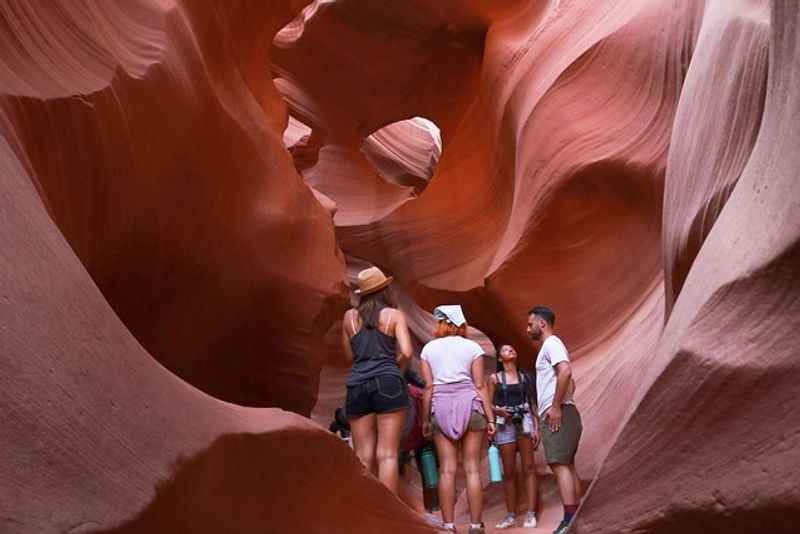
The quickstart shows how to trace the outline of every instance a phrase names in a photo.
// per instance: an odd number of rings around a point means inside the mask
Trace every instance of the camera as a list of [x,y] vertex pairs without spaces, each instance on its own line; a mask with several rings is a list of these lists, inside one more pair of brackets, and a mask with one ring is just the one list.
[[514,426],[519,427],[523,424],[524,416],[528,411],[528,410],[520,406],[507,407],[510,414],[510,421]]

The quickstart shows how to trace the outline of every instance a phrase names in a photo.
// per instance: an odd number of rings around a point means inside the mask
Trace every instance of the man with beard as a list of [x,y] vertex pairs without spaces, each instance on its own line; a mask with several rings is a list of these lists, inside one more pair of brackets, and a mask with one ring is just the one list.
[[575,457],[582,430],[581,418],[573,400],[572,373],[568,352],[564,344],[553,332],[555,315],[551,309],[545,306],[535,306],[530,310],[527,327],[527,332],[530,337],[540,348],[535,362],[538,412],[542,422],[540,432],[546,460],[556,478],[564,510],[564,518],[553,534],[562,534],[566,532],[579,506],[580,484],[575,467]]

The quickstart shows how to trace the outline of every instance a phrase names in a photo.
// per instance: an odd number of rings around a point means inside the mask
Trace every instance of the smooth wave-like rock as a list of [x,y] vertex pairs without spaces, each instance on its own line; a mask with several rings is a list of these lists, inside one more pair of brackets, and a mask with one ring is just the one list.
[[[559,312],[559,331],[575,354],[579,401],[588,422],[578,460],[580,474],[590,480],[632,440],[626,422],[636,406],[664,380],[675,396],[690,395],[690,386],[658,377],[659,358],[679,357],[668,349],[670,326],[663,326],[681,297],[711,234],[742,231],[718,224],[763,132],[767,72],[777,67],[790,79],[788,61],[767,63],[767,51],[778,53],[769,16],[796,17],[796,6],[762,2],[536,2],[516,4],[516,9],[470,19],[469,32],[484,43],[478,84],[466,84],[446,96],[468,102],[442,122],[425,111],[443,96],[420,90],[410,113],[431,117],[442,129],[444,150],[428,186],[418,197],[367,224],[337,224],[337,235],[344,251],[390,269],[424,310],[444,301],[461,301],[471,322],[495,340],[515,342],[528,362],[533,356],[523,335],[525,312],[534,303],[547,302]],[[324,62],[300,51],[328,42],[324,64],[337,63],[335,42],[348,34],[359,44],[391,29],[378,16],[369,29],[346,22],[360,20],[373,8],[358,9],[354,2],[339,2],[306,11],[302,25],[274,56],[280,75],[292,80],[301,107],[288,95],[289,109],[332,133],[339,128],[358,138],[365,133],[352,125],[378,123],[375,106],[353,107],[376,96],[360,96],[358,87],[370,87],[372,73],[400,60],[404,47],[385,48],[379,60],[365,53],[340,85],[348,89],[326,91],[330,77],[314,77]],[[671,507],[692,509],[694,501],[668,498],[661,488],[663,522],[635,516],[622,521],[626,508],[612,488],[626,484],[622,474],[606,486],[604,497],[588,497],[582,530],[668,528]],[[464,30],[463,10],[453,9],[450,15],[425,10],[431,21],[442,15],[455,35]],[[403,25],[418,15],[418,5],[389,9]],[[613,464],[634,486],[649,487],[644,477]],[[728,509],[722,505],[686,514],[706,514],[706,525]],[[704,469],[704,488],[727,483],[711,469]],[[326,112],[313,117],[315,109],[328,109],[335,101],[335,110],[348,110],[346,122]],[[743,455],[752,442],[740,439],[729,451]],[[618,523],[602,519],[611,502],[616,507]],[[719,248],[707,262],[727,262],[726,253]],[[383,111],[385,121],[393,120],[397,105]],[[797,345],[782,327],[779,335],[790,346]],[[745,349],[726,346],[732,360]],[[787,138],[784,160],[796,152]],[[477,2],[447,3],[474,10]],[[339,183],[338,198],[354,195]],[[797,288],[786,286],[782,292],[791,296]],[[652,452],[634,447],[646,459]],[[782,275],[797,273],[786,265]],[[783,201],[795,207],[792,194]],[[701,438],[690,431],[686,440]]]
[[434,172],[442,151],[441,135],[438,127],[429,120],[419,117],[394,123],[384,127],[369,136],[364,142],[362,150],[371,163],[378,169],[381,176],[391,182],[399,185],[412,186],[417,194],[425,188]]
[[665,220],[664,235],[666,299],[669,312],[678,296],[693,262],[749,159],[762,119],[768,67],[769,7],[767,2],[731,2],[711,2],[707,9],[674,123],[665,189]]
[[[0,424],[3,428],[0,492],[3,504],[0,530],[5,533],[104,532],[127,533],[184,532],[373,532],[383,527],[398,532],[432,532],[366,473],[344,443],[302,416],[280,410],[244,408],[209,397],[165,369],[141,347],[113,311],[45,209],[26,168],[4,138],[0,136],[0,212],[5,231],[0,234],[0,325]],[[365,505],[361,512],[348,511],[346,522],[341,514],[353,501]],[[304,512],[313,503],[314,515]]]
[[[202,6],[196,3],[106,2],[10,3],[3,12],[4,68],[16,76],[2,76],[3,134],[24,158],[49,213],[118,315],[149,352],[176,374],[218,398],[252,406],[278,406],[308,414],[314,405],[320,361],[311,349],[330,324],[330,308],[343,299],[343,265],[330,222],[332,207],[323,208],[298,175],[280,138],[287,119],[285,105],[264,66],[274,34],[295,15],[289,1],[267,7],[256,2]],[[286,307],[283,303],[297,300],[304,306]]]
[[[792,118],[800,117],[800,102],[796,84],[800,71],[800,10],[797,5],[775,1],[770,4],[770,19],[763,17],[766,6],[751,2],[746,16],[722,2],[707,11],[703,26],[708,54],[725,54],[724,49],[750,48],[753,60],[738,81],[755,85],[744,102],[725,99],[712,109],[711,120],[718,124],[717,115],[731,117],[727,106],[737,106],[746,121],[761,85],[763,46],[757,46],[759,29],[769,22],[769,69],[760,128],[754,146],[744,128],[739,133],[737,151],[723,141],[708,143],[709,157],[734,173],[741,154],[751,153],[701,246],[678,295],[657,350],[645,373],[624,427],[598,475],[577,524],[576,532],[675,532],[696,533],[713,531],[762,532],[795,532],[794,512],[800,505],[800,492],[791,479],[799,441],[797,410],[800,366],[797,360],[797,333],[800,326],[800,225],[800,182],[796,179],[800,157],[800,132]],[[699,187],[684,195],[683,202],[665,206],[668,221],[672,211],[719,201],[707,175]],[[733,132],[723,129],[714,133],[724,141]],[[699,84],[715,84],[713,70]],[[738,58],[729,60],[733,70],[741,67]],[[633,498],[622,497],[620,486]],[[718,179],[731,180],[727,172]],[[683,179],[679,165],[676,178]]]
[[[546,302],[558,313],[557,330],[571,350],[585,430],[576,466],[588,489],[573,530],[582,533],[792,532],[800,497],[795,479],[800,373],[796,359],[800,311],[800,129],[800,6],[783,0],[603,1],[374,0],[184,1],[165,0],[0,2],[0,318],[1,532],[427,532],[433,530],[362,470],[352,452],[323,428],[343,399],[348,365],[340,349],[341,318],[356,271],[374,263],[395,276],[394,298],[407,315],[417,348],[432,336],[432,307],[447,301],[463,304],[475,337],[491,355],[494,343],[514,343],[527,365],[535,356],[523,330],[529,306]],[[540,452],[541,526],[550,530],[561,517],[555,486]],[[492,523],[505,512],[500,489],[487,486],[485,522]],[[458,500],[459,523],[468,515],[464,494]]]

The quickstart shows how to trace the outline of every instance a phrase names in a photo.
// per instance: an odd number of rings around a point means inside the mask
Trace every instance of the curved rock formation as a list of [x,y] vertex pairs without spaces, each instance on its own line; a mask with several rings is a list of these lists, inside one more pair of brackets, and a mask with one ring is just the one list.
[[[394,292],[420,345],[430,337],[434,305],[461,302],[481,344],[512,342],[528,365],[535,355],[523,333],[530,305],[548,303],[558,314],[557,329],[574,356],[578,400],[586,425],[577,465],[589,488],[573,530],[582,533],[792,532],[800,495],[792,475],[796,461],[800,373],[796,359],[800,311],[800,129],[800,6],[780,0],[603,1],[380,0],[183,1],[179,0],[33,1],[0,1],[0,247],[0,423],[3,427],[0,530],[11,532],[211,532],[228,531],[423,532],[431,530],[360,468],[351,451],[317,425],[295,414],[235,405],[284,407],[325,424],[344,396],[339,317],[347,305],[346,285],[361,266],[374,263],[397,277]],[[543,528],[553,527],[560,515],[555,489],[541,458]],[[504,512],[499,490],[487,488],[487,524]]]
[[[190,532],[317,531],[323,524],[325,532],[373,532],[381,527],[404,532],[432,532],[371,477],[366,476],[349,449],[336,438],[303,417],[274,409],[248,409],[213,399],[173,375],[148,355],[116,316],[48,214],[24,163],[0,136],[0,212],[5,230],[0,236],[1,257],[0,424],[3,428],[0,492],[3,504],[0,530],[5,533],[94,532]],[[363,503],[363,512],[348,511],[349,521],[342,521],[342,511],[353,502]],[[314,516],[302,512],[308,502],[314,502]]]
[[[282,101],[258,91],[271,82],[265,69],[247,66],[274,34],[296,11],[291,2],[205,5],[129,2],[20,2],[0,4],[0,213],[5,231],[1,236],[0,425],[4,428],[0,528],[4,532],[221,532],[286,531],[371,532],[381,528],[422,533],[432,531],[363,470],[347,446],[308,420],[282,411],[246,409],[211,398],[158,365],[125,327],[164,364],[205,391],[244,403],[281,405],[306,413],[315,400],[320,363],[309,344],[327,330],[329,300],[339,297],[344,264],[335,246],[330,216],[302,183],[279,139],[286,117]],[[342,522],[342,510],[356,500],[366,507]],[[301,512],[313,501],[313,517]]]
[[[421,86],[414,107],[396,104],[377,111],[377,92],[364,94],[375,72],[398,62],[414,48],[401,39],[375,53],[377,33],[388,35],[394,26],[377,17],[368,30],[355,23],[372,11],[353,2],[320,3],[306,11],[290,40],[277,43],[276,70],[294,85],[286,94],[290,109],[334,136],[363,138],[366,125],[395,120],[397,110],[432,117],[442,128],[444,153],[426,190],[385,215],[385,204],[358,205],[363,212],[373,210],[375,221],[337,223],[337,234],[344,251],[383,266],[397,276],[424,310],[444,301],[462,302],[472,323],[496,341],[515,342],[529,362],[533,357],[522,335],[526,309],[537,301],[551,304],[559,312],[559,330],[577,359],[579,401],[588,422],[578,463],[582,476],[592,479],[607,456],[612,465],[604,496],[588,497],[579,529],[669,529],[671,507],[692,509],[696,501],[665,498],[666,477],[656,512],[621,520],[627,508],[617,500],[623,476],[647,489],[649,482],[613,460],[646,427],[630,430],[626,417],[663,381],[676,399],[694,390],[658,376],[663,362],[677,354],[662,326],[685,290],[710,235],[742,232],[716,224],[742,176],[762,127],[767,72],[778,66],[790,80],[788,61],[767,67],[770,7],[764,2],[710,2],[637,2],[633,1],[519,3],[512,12],[484,13],[480,2],[452,2],[449,15],[428,6],[385,7],[398,25],[410,24],[421,9],[429,19],[452,31],[467,31],[484,44],[478,84],[464,84],[446,96],[466,103],[440,122],[428,109],[442,107],[443,93],[429,93]],[[324,65],[341,64],[343,34],[349,42],[374,43],[356,66],[320,78]],[[728,508],[722,505],[686,513],[706,514],[706,527]],[[705,468],[703,488],[726,483],[712,468]],[[792,20],[796,7],[774,2],[771,12]],[[334,200],[354,195],[339,179]],[[324,61],[307,52],[313,45],[327,50]],[[726,254],[719,249],[706,262],[726,262]],[[616,506],[620,521],[608,523],[609,506]],[[785,159],[793,158],[792,140],[784,141]],[[644,440],[637,454],[646,459],[650,442]],[[790,193],[781,208],[796,213]],[[780,277],[797,273],[781,261]],[[729,451],[740,456],[749,445],[743,442]],[[467,24],[458,5],[473,15]],[[782,292],[791,295],[797,290],[784,284]],[[345,110],[346,120],[328,113]],[[781,326],[780,337],[795,345]],[[684,440],[699,438],[690,431]],[[678,519],[679,530],[690,528]]]
[[[314,405],[320,362],[311,347],[329,327],[330,307],[342,301],[343,262],[335,243],[329,214],[303,184],[280,140],[287,119],[284,105],[264,67],[274,34],[295,15],[297,2],[284,1],[268,8],[257,2],[209,5],[141,2],[12,2],[3,10],[1,75],[3,134],[22,157],[52,217],[117,314],[149,352],[173,372],[216,397],[247,405],[279,406],[307,414]],[[303,307],[283,306],[296,298]]]
[[[578,522],[577,532],[706,532],[713,530],[792,532],[797,528],[791,517],[800,503],[800,493],[790,474],[800,443],[797,418],[800,365],[797,360],[797,332],[800,325],[800,225],[800,182],[796,179],[800,157],[800,134],[791,118],[800,117],[796,80],[800,74],[800,8],[777,0],[770,5],[771,19],[766,19],[767,6],[749,1],[747,10],[731,10],[728,2],[715,3],[704,16],[701,44],[712,48],[699,57],[722,56],[732,49],[748,49],[753,59],[743,70],[739,59],[730,59],[728,66],[743,73],[732,85],[714,85],[722,91],[750,81],[751,87],[739,91],[748,98],[723,101],[709,108],[716,124],[736,114],[724,105],[734,106],[743,114],[733,125],[741,130],[714,130],[719,139],[707,144],[707,161],[714,161],[722,176],[703,176],[699,186],[673,195],[682,201],[666,207],[665,220],[674,220],[671,213],[724,201],[717,192],[727,190],[728,197],[707,234],[682,285],[660,343],[643,379],[624,427],[596,479]],[[751,116],[753,101],[762,87],[762,36],[769,22],[769,70],[763,116],[755,145],[744,121]],[[689,137],[710,127],[701,120],[698,125],[678,124]],[[687,169],[679,164],[673,185],[688,183]],[[696,82],[704,86],[716,83],[714,70]],[[626,499],[616,491],[623,484],[632,493]],[[738,174],[741,158],[750,157]],[[692,104],[697,93],[686,93]],[[673,257],[679,257],[681,250],[672,250]]]
[[415,194],[419,194],[427,185],[434,171],[442,152],[441,136],[439,128],[429,120],[419,117],[391,124],[382,128],[371,135],[365,140],[362,150],[371,163],[378,169],[382,177],[390,182],[413,187]]
[[750,156],[762,118],[768,66],[769,7],[766,2],[734,2],[710,2],[700,33],[697,50],[693,55],[674,125],[665,191],[665,218],[664,239],[667,312],[671,310],[695,258],[740,176]]

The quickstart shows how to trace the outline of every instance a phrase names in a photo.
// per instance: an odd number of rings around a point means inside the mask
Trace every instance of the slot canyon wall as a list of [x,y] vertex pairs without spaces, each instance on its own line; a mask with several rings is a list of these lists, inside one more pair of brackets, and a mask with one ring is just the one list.
[[[582,477],[591,481],[574,532],[793,532],[800,496],[795,473],[800,445],[800,179],[800,5],[790,0],[441,0],[269,0],[114,0],[0,0],[0,426],[0,532],[433,532],[432,528],[364,472],[347,447],[321,427],[343,399],[347,365],[339,349],[340,315],[348,305],[348,284],[363,265],[376,264],[396,276],[395,299],[408,316],[417,346],[431,337],[431,307],[446,301],[463,304],[475,338],[492,354],[492,343],[513,342],[528,365],[535,354],[523,334],[528,307],[547,302],[558,314],[558,331],[572,352],[585,431],[577,462]],[[556,523],[557,499],[545,490],[543,523]],[[499,494],[487,498],[487,522],[502,512]]]

